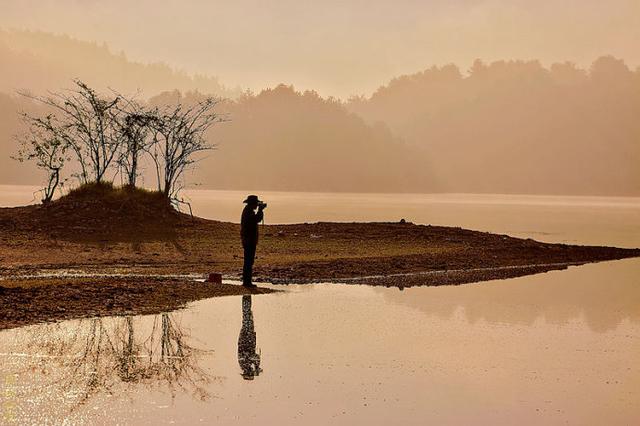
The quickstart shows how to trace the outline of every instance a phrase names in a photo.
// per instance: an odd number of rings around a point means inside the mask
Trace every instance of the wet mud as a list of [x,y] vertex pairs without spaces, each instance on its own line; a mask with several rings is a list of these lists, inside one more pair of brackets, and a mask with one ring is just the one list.
[[9,279],[0,281],[0,330],[47,322],[53,322],[70,319],[109,316],[156,314],[182,308],[190,302],[206,298],[235,295],[262,294],[271,293],[275,290],[263,288],[248,289],[240,285],[224,284],[215,284],[185,279],[168,278],[113,277],[99,278],[76,278]]

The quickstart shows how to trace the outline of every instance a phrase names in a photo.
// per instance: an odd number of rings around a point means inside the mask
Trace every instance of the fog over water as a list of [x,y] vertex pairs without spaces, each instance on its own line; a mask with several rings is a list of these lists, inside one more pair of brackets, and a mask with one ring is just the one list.
[[[378,194],[356,193],[318,193],[251,191],[186,190],[183,198],[190,203],[194,215],[210,219],[239,223],[242,202],[248,193],[256,192],[269,203],[265,221],[269,224],[298,223],[324,221],[350,222],[369,221],[395,222],[404,219],[415,223],[459,227],[551,242],[592,245],[610,245],[622,247],[640,247],[640,197],[585,197],[478,194]],[[36,202],[34,195],[35,187],[0,185],[0,206],[17,206]]]

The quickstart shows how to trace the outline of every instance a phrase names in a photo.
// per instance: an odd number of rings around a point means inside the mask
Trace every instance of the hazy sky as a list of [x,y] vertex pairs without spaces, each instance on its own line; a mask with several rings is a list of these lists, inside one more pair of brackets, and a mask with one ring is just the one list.
[[0,0],[0,27],[33,29],[66,34],[85,40],[105,41],[115,51],[124,50],[129,58],[141,61],[163,61],[188,71],[218,75],[223,83],[229,86],[238,85],[256,90],[282,82],[291,83],[300,89],[314,88],[324,95],[346,96],[356,93],[368,93],[387,80],[400,74],[415,72],[434,64],[457,63],[465,70],[476,57],[488,60],[507,58],[540,59],[543,63],[570,60],[584,66],[600,55],[611,54],[622,58],[634,68],[640,65],[640,0],[384,0],[311,1],[307,0],[226,0],[135,0]]

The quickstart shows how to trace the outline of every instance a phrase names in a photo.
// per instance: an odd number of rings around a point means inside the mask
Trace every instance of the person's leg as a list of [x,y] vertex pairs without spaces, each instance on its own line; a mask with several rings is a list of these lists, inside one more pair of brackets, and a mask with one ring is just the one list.
[[242,278],[243,284],[246,284],[250,282],[251,278],[251,276],[250,271],[251,267],[249,259],[250,249],[248,246],[243,246],[244,251],[243,258],[244,262],[243,265],[243,269]]
[[256,250],[256,247],[252,245],[248,245],[244,247],[244,255],[243,278],[243,284],[247,285],[252,283],[252,270],[254,262]]
[[256,246],[254,245],[250,247],[249,260],[249,283],[252,283],[253,272],[253,268],[255,259],[256,251]]

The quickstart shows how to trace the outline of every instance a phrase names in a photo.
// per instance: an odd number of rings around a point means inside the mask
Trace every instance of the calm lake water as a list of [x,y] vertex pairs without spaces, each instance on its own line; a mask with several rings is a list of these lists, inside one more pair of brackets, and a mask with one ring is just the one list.
[[[78,320],[0,331],[1,415],[3,424],[342,424],[640,424],[640,258],[581,266],[527,277],[459,286],[399,289],[339,284],[275,286],[285,292],[248,298],[230,297],[201,300],[181,310],[159,315]],[[505,233],[550,241],[640,247],[640,200],[633,198],[499,196],[495,195],[407,195],[259,193],[269,203],[267,223],[279,223],[327,220],[407,220]],[[196,215],[237,221],[244,192],[222,191],[192,191],[189,195]],[[24,203],[24,188],[13,193],[0,187],[0,205]]]

